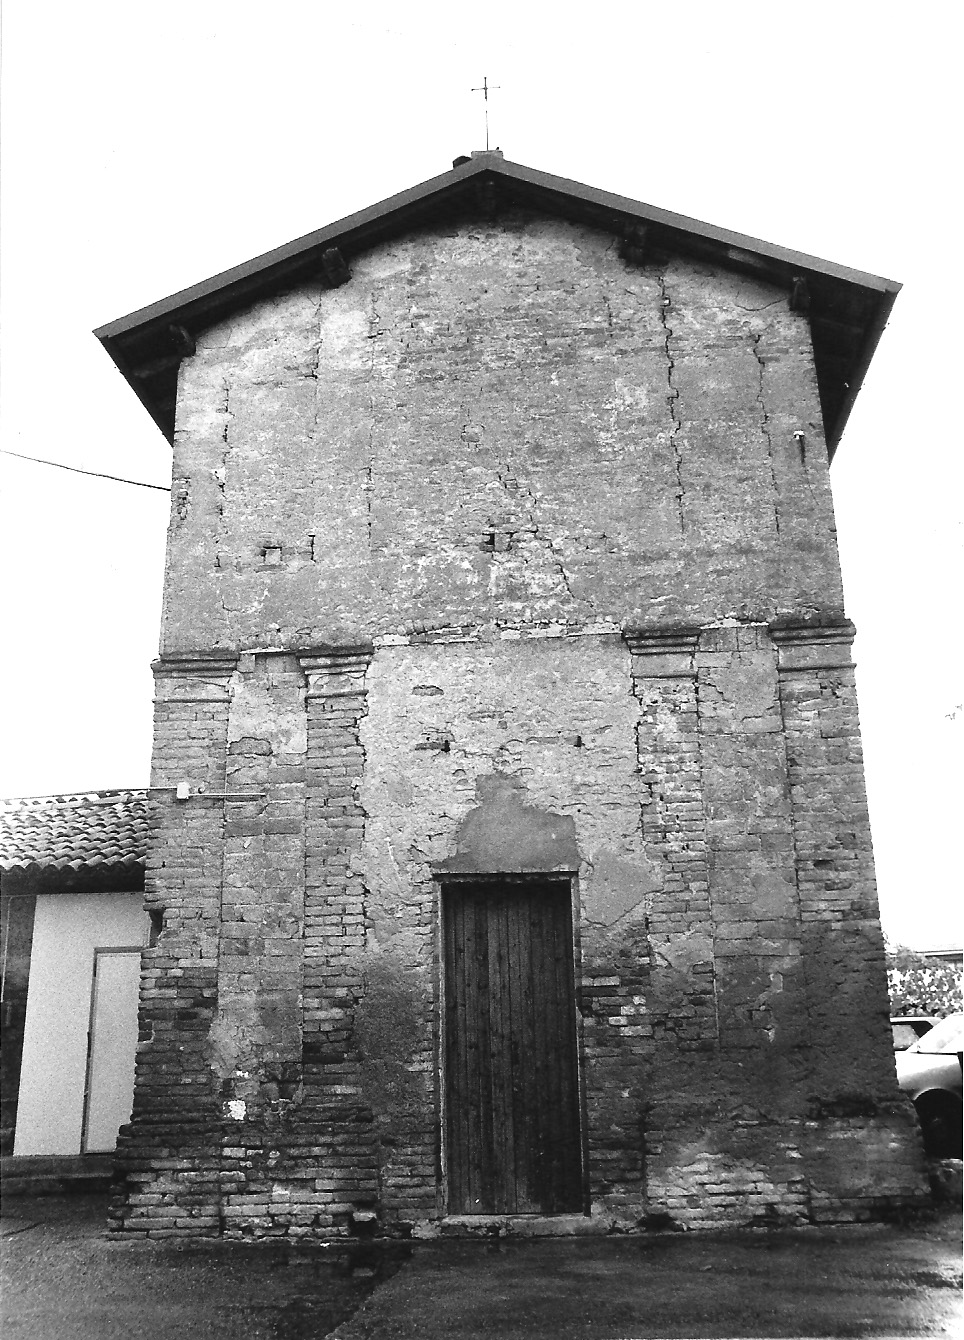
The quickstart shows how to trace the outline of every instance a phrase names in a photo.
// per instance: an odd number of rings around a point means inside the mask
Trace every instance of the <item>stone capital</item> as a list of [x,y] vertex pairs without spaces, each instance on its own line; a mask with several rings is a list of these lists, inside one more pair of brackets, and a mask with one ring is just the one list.
[[799,621],[780,621],[770,626],[770,634],[777,649],[778,669],[782,672],[806,671],[824,669],[853,669],[852,644],[856,629],[851,621],[842,618],[833,623],[816,624]]
[[698,642],[699,630],[693,627],[634,629],[624,630],[623,637],[632,655],[632,669],[634,676],[642,678],[679,678],[695,676],[695,654]]
[[307,681],[307,698],[322,698],[356,696],[366,694],[365,678],[373,656],[373,648],[371,644],[329,647],[299,654],[298,659]]
[[157,701],[224,701],[228,699],[230,682],[239,661],[236,655],[206,657],[188,656],[161,656],[151,664],[151,668],[155,678],[155,696]]

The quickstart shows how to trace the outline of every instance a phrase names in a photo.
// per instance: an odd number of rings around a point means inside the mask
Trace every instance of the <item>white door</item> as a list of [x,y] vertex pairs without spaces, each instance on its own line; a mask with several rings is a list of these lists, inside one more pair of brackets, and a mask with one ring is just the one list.
[[116,1148],[118,1128],[130,1120],[134,1082],[136,1048],[138,1033],[137,1015],[141,950],[128,948],[108,949],[99,948],[95,952],[83,1149],[86,1153],[112,1151]]
[[92,1005],[96,1005],[92,977],[99,950],[120,949],[128,955],[123,965],[107,965],[107,977],[124,982],[126,1005],[107,1008],[108,992],[100,994],[98,1015],[103,1032],[120,1022],[126,1045],[128,1090],[117,1106],[126,1108],[106,1146],[113,1149],[117,1126],[128,1119],[137,998],[136,989],[139,947],[147,943],[150,920],[143,908],[143,893],[135,892],[44,894],[37,896],[26,1013],[14,1152],[18,1155],[77,1155],[84,1149],[86,1094],[90,1080]]

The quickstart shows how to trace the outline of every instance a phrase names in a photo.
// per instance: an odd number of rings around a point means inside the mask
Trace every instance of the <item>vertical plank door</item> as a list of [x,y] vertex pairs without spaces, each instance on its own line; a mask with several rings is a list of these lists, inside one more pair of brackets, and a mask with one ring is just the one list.
[[445,968],[445,1088],[449,1212],[455,1214],[554,1214],[579,1211],[583,1208],[570,895],[568,880],[453,882],[442,889]]

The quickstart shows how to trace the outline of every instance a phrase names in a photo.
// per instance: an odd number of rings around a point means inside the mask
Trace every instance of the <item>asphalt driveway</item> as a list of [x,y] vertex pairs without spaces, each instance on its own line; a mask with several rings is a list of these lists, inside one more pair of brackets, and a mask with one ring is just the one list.
[[947,1211],[909,1224],[695,1234],[651,1234],[638,1237],[442,1242],[415,1245],[336,1247],[212,1242],[192,1244],[114,1240],[104,1232],[105,1196],[8,1199],[0,1225],[3,1234],[4,1340],[315,1340],[515,1339],[614,1340],[618,1337],[813,1337],[959,1335],[961,1318],[960,1213]]

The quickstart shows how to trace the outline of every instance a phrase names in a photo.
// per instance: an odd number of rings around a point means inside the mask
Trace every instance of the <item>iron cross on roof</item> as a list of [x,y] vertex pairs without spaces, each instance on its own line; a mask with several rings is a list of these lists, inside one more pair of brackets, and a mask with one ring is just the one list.
[[488,96],[490,89],[497,89],[502,86],[489,86],[487,83],[487,76],[484,76],[482,86],[475,87],[470,91],[482,91],[484,95],[485,111],[486,151],[489,151],[489,135],[488,112],[487,106],[488,100]]

